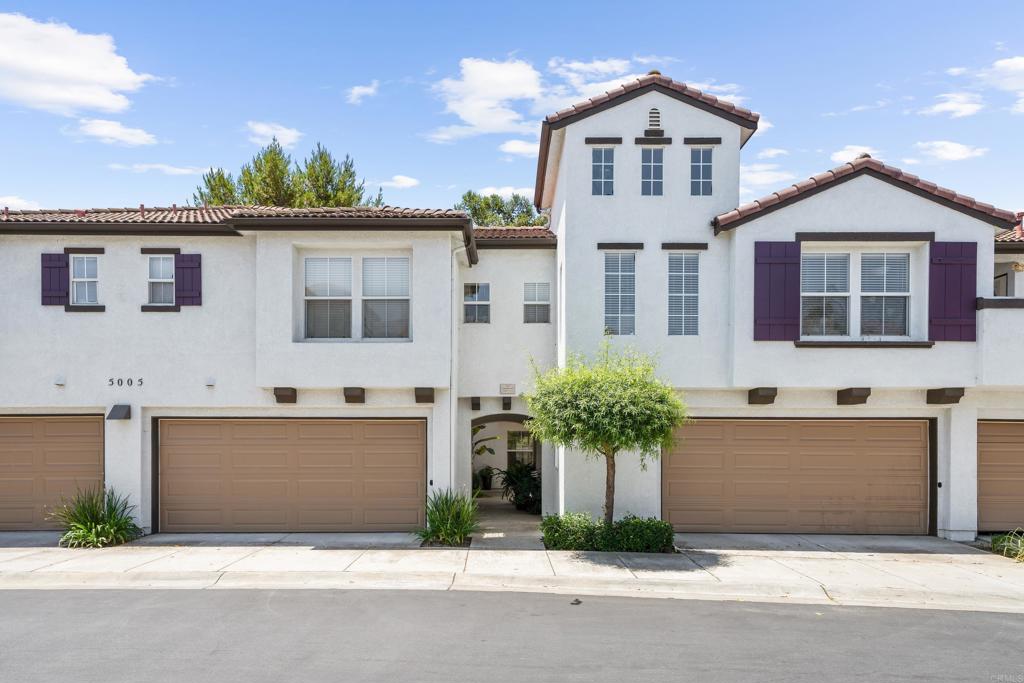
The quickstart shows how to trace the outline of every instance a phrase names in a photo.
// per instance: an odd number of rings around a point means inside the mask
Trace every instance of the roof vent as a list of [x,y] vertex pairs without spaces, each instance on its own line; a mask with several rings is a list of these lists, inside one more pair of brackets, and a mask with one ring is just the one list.
[[661,116],[660,111],[656,108],[651,108],[649,111],[649,115],[648,128],[653,129],[657,129],[661,128]]
[[656,69],[653,69],[649,71],[647,75],[651,75],[658,76],[662,75],[660,71]]
[[856,159],[868,159],[872,158],[871,155],[865,152],[858,155],[857,155]]

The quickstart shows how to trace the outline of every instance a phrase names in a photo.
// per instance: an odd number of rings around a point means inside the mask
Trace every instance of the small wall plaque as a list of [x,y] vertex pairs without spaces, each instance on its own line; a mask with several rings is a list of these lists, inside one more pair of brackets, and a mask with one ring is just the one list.
[[516,395],[516,384],[499,384],[499,394],[503,396]]

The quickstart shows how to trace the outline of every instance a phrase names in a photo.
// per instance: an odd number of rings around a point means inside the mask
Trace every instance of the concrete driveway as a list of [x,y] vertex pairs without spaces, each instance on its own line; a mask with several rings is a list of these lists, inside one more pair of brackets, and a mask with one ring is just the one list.
[[55,548],[54,534],[0,534],[0,588],[411,588],[441,590],[491,590],[859,605],[872,605],[1024,612],[1024,565],[968,546],[929,537],[677,534],[678,553],[662,555],[478,548],[419,548],[415,538],[406,534],[200,534],[151,536],[125,546],[100,550]]

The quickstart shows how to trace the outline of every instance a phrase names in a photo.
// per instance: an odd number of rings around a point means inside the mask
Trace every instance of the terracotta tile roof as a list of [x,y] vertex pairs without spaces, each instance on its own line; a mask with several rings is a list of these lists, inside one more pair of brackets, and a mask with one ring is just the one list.
[[996,235],[995,239],[996,243],[1024,243],[1024,212],[1019,212],[1016,216],[1017,224],[1015,227],[1000,233]]
[[475,227],[473,232],[475,239],[554,239],[555,235],[546,227],[519,227],[511,226],[507,227],[490,226],[486,227]]
[[707,104],[724,112],[747,120],[756,125],[761,115],[685,84],[659,74],[652,73],[623,84],[614,89],[547,116],[545,120],[550,124],[585,112],[595,107],[620,98],[634,91],[650,86],[660,85],[691,99]]
[[4,209],[0,215],[0,223],[116,224],[170,224],[223,225],[236,218],[301,218],[374,219],[410,218],[450,218],[456,220],[467,220],[468,216],[464,212],[451,209],[420,209],[393,207],[334,207],[296,208],[261,206],[227,206],[209,207],[173,206],[169,207],[108,208],[10,211]]
[[849,179],[857,175],[868,173],[903,186],[989,223],[1006,226],[1012,225],[1019,218],[1012,211],[1003,210],[927,181],[865,155],[831,170],[814,176],[718,216],[712,222],[716,233],[736,227],[764,212],[776,209],[809,196],[843,179]]

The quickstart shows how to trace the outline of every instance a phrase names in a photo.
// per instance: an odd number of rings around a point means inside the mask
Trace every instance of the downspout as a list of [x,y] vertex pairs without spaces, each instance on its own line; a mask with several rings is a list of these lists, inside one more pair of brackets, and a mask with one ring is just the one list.
[[449,428],[450,432],[449,479],[453,491],[455,487],[455,472],[458,444],[458,410],[455,365],[457,361],[458,345],[458,311],[456,303],[458,274],[459,270],[458,258],[460,254],[468,250],[468,245],[464,244],[452,250],[450,281],[451,325],[451,336],[449,360]]

